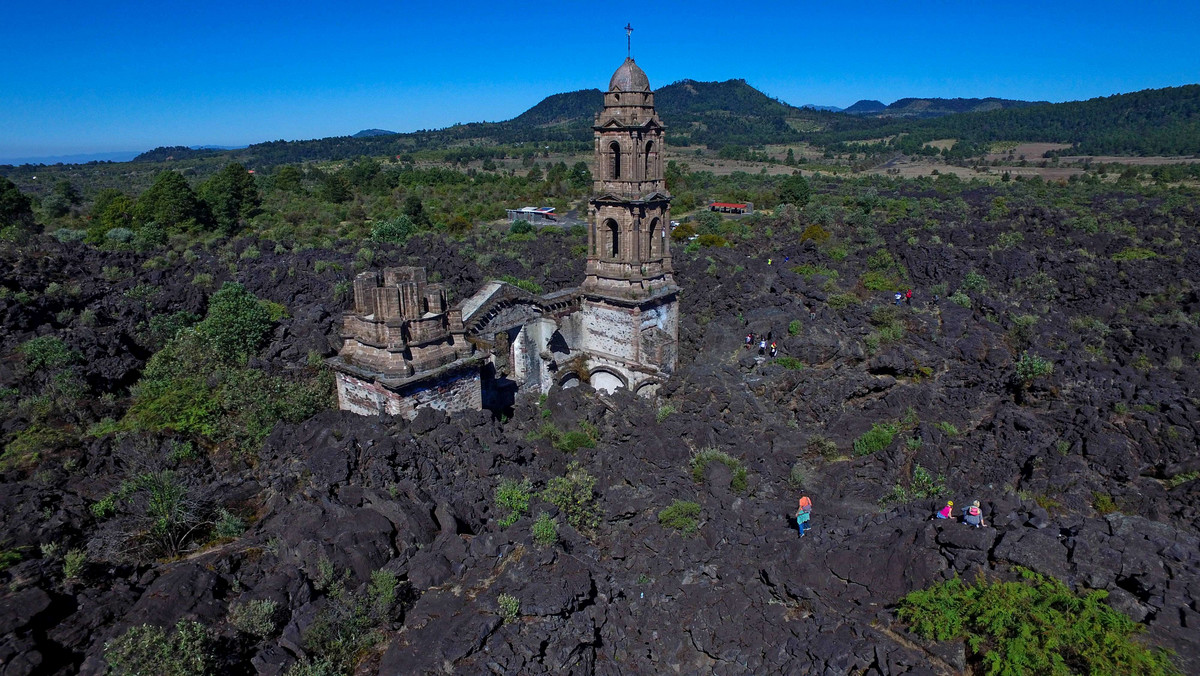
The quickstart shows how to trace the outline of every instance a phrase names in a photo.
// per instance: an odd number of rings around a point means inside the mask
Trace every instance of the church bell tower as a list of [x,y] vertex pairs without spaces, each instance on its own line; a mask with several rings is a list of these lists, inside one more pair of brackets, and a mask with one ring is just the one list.
[[654,97],[647,76],[629,56],[611,77],[602,110],[594,117],[593,195],[590,200],[586,276],[580,290],[585,347],[590,354],[591,383],[599,389],[627,388],[646,396],[654,393],[675,368],[678,345],[678,289],[673,278],[670,248],[670,196],[664,180],[664,127],[654,108]]
[[596,115],[594,125],[594,173],[593,196],[590,202],[588,255],[584,291],[626,299],[645,298],[674,290],[668,237],[670,229],[670,199],[663,176],[664,127],[654,108],[654,97],[647,76],[632,58],[627,58],[612,76],[604,100],[604,109]]

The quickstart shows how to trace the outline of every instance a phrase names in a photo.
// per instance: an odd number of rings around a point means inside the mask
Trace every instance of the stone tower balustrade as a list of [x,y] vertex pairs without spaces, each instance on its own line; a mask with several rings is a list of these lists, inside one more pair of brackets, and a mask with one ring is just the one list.
[[348,365],[370,369],[389,376],[410,376],[451,363],[472,353],[472,348],[465,339],[460,310],[448,310],[445,288],[440,284],[427,284],[424,267],[396,267],[361,273],[354,280],[354,309],[344,315],[341,336],[345,341],[339,357]]

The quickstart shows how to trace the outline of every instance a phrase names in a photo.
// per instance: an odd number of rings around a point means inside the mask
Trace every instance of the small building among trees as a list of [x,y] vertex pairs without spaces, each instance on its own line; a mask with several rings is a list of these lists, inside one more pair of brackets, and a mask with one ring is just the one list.
[[714,212],[743,215],[748,214],[752,214],[754,209],[752,202],[743,203],[709,202],[709,210]]

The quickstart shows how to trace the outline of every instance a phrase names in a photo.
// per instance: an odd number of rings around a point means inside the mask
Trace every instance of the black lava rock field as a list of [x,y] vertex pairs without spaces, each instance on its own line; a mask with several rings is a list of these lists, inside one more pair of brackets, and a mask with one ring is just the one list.
[[[110,251],[44,238],[0,249],[0,377],[6,462],[0,466],[0,675],[98,673],[137,659],[137,636],[184,673],[187,660],[221,674],[807,674],[985,673],[981,656],[962,640],[932,642],[912,632],[895,610],[905,595],[943,580],[1016,579],[1022,569],[1057,578],[1076,590],[1106,590],[1108,604],[1146,627],[1135,641],[1170,650],[1181,673],[1200,673],[1200,294],[1200,206],[1113,190],[1064,207],[1065,188],[975,188],[948,196],[929,182],[888,183],[840,213],[787,210],[725,227],[726,246],[673,245],[682,316],[678,369],[656,399],[598,394],[587,386],[519,399],[512,412],[447,416],[428,409],[411,422],[324,410],[301,420],[275,422],[257,447],[124,427],[131,394],[155,349],[155,316],[204,315],[210,294],[228,279],[285,309],[250,368],[286,379],[334,353],[358,241],[321,251],[252,240],[224,240],[175,252]],[[582,280],[577,237],[544,235],[523,244],[521,256],[496,254],[438,235],[421,235],[401,247],[382,246],[369,265],[424,264],[462,299],[490,277],[511,274],[554,290]],[[986,528],[930,518],[946,502],[982,504]],[[793,518],[800,495],[813,499],[811,530],[800,539]],[[73,355],[62,360],[24,346],[50,335]],[[778,358],[743,347],[749,332],[772,335]],[[912,304],[893,304],[897,288],[914,290]]]

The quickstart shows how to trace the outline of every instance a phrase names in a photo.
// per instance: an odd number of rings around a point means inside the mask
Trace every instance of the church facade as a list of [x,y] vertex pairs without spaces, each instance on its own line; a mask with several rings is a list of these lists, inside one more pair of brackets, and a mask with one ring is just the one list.
[[499,411],[511,406],[518,392],[545,392],[554,386],[569,387],[585,382],[603,392],[625,389],[649,396],[673,373],[677,358],[679,321],[678,288],[674,282],[669,245],[670,201],[663,174],[664,127],[656,112],[648,77],[630,57],[614,73],[593,127],[595,141],[585,277],[579,287],[538,296],[496,280],[453,307],[446,306],[441,286],[427,283],[422,268],[396,268],[359,274],[355,281],[354,308],[343,316],[342,351],[329,361],[336,374],[340,408],[365,415],[384,414],[414,417],[421,406],[450,411],[488,409]]

